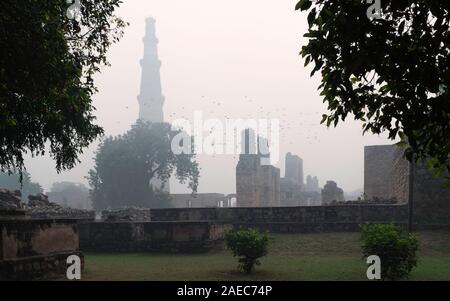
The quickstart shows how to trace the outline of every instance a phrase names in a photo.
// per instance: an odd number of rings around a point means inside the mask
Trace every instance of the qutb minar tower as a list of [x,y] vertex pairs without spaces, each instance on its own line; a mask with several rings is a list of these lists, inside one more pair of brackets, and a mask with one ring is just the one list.
[[[155,30],[155,19],[151,18],[146,18],[146,34],[143,39],[144,45],[144,58],[140,61],[142,69],[140,93],[138,97],[139,107],[139,119],[147,122],[156,123],[164,122],[163,104],[165,99],[162,92],[160,73],[161,62],[158,57],[157,47],[158,41]],[[163,183],[159,178],[153,178],[149,184],[158,189],[161,189],[166,192],[170,192],[169,182]]]
[[161,86],[160,72],[161,62],[158,57],[157,47],[158,41],[155,31],[155,19],[151,18],[146,18],[146,34],[143,40],[144,42],[144,56],[141,62],[142,71],[141,80],[140,95],[138,96],[139,108],[139,119],[140,119],[150,122],[164,122],[163,108],[164,98]]

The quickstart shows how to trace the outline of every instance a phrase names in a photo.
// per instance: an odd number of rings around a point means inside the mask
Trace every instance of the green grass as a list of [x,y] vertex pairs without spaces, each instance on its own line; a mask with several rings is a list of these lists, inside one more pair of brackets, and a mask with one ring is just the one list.
[[[359,233],[324,233],[320,234],[272,234],[269,255],[262,259],[261,264],[252,275],[246,275],[237,271],[237,259],[232,257],[231,253],[225,249],[203,254],[86,254],[85,260],[86,266],[83,276],[83,280],[256,280],[366,280],[366,265],[362,258],[359,239]],[[450,232],[421,232],[417,234],[420,242],[419,263],[412,273],[410,280],[450,280]]]

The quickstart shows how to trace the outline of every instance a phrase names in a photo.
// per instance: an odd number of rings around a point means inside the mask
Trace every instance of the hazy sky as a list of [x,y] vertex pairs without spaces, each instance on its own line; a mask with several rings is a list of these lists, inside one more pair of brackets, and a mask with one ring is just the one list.
[[[141,71],[139,61],[143,55],[143,39],[145,32],[145,18],[152,17],[156,19],[159,57],[162,62],[161,72],[162,86],[166,101],[164,109],[166,122],[183,117],[191,120],[195,111],[201,110],[205,118],[217,118],[225,121],[226,117],[235,118],[279,118],[281,125],[280,151],[283,156],[278,164],[284,176],[284,154],[289,151],[302,157],[304,161],[304,173],[318,176],[321,187],[328,180],[333,179],[347,192],[363,187],[363,146],[367,145],[391,143],[386,138],[370,135],[362,136],[360,123],[350,120],[334,129],[328,129],[320,124],[321,116],[326,109],[317,90],[320,80],[317,74],[312,80],[309,76],[311,68],[304,68],[299,51],[306,41],[302,36],[307,30],[306,15],[294,11],[296,0],[230,0],[226,1],[212,0],[125,0],[117,14],[130,23],[121,42],[110,49],[108,57],[112,67],[105,67],[95,80],[100,91],[94,98],[94,104],[97,109],[98,123],[103,126],[108,135],[117,135],[125,132],[138,117],[138,101]],[[229,155],[211,156],[202,155],[197,158],[201,168],[199,192],[212,192],[231,193],[235,191],[235,169],[238,157]],[[83,162],[71,171],[58,174],[54,171],[54,163],[47,158],[28,159],[26,163],[34,181],[38,181],[47,190],[54,181],[73,181],[86,183],[85,177],[93,162],[92,158],[98,143],[94,143],[81,157]],[[172,181],[171,186],[172,192],[186,192],[186,188]]]

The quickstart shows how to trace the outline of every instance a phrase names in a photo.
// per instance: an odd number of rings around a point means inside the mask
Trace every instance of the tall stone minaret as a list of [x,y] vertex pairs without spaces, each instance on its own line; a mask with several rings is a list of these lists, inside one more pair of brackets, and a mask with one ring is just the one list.
[[[142,71],[141,80],[140,95],[138,96],[139,108],[139,119],[149,122],[156,123],[164,122],[163,106],[164,100],[162,93],[160,73],[161,62],[158,57],[157,46],[158,42],[155,31],[155,19],[151,18],[146,18],[146,34],[143,40],[144,42],[144,56],[141,62]],[[170,186],[169,181],[165,182],[157,178],[151,178],[149,185],[169,193],[170,191]]]
[[146,18],[146,34],[143,40],[144,42],[144,56],[141,62],[142,72],[140,94],[138,97],[139,107],[139,119],[140,119],[150,122],[163,122],[164,120],[163,109],[164,97],[162,93],[160,73],[161,62],[158,57],[157,46],[158,42],[155,31],[155,19],[151,18]]

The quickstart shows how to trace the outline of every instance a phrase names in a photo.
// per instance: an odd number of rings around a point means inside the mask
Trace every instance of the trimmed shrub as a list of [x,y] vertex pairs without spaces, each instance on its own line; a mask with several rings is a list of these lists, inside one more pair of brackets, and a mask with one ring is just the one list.
[[396,280],[408,277],[411,271],[417,264],[417,259],[418,241],[414,234],[408,233],[398,226],[391,224],[369,224],[362,226],[362,233],[361,237],[362,243],[362,250],[365,258],[371,255],[378,255],[381,261],[381,280]]
[[252,229],[243,230],[231,231],[227,233],[225,238],[227,247],[232,251],[234,257],[239,257],[239,264],[238,268],[248,274],[252,272],[256,264],[257,265],[261,265],[258,259],[268,254],[268,236],[267,232],[262,233],[256,230]]

